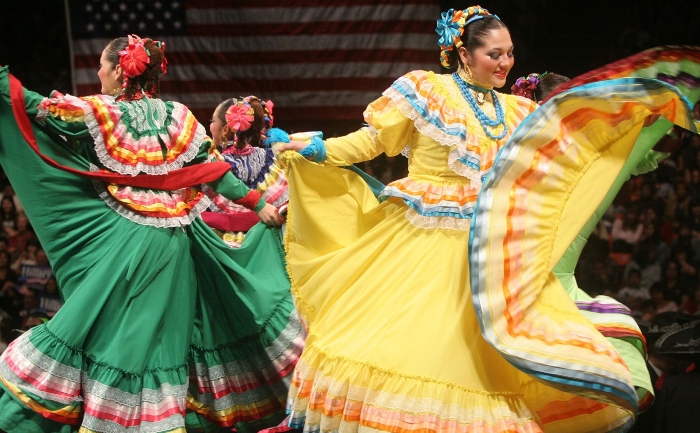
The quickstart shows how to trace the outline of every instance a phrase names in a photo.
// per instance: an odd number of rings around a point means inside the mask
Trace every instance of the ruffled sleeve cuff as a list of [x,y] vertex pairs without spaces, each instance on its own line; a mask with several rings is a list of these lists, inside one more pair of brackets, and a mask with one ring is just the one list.
[[235,203],[253,211],[257,213],[264,207],[266,203],[261,197],[259,192],[255,190],[251,190],[242,198],[234,201]]
[[326,157],[326,149],[324,141],[319,137],[314,137],[311,139],[311,143],[299,152],[305,158],[318,163],[325,161]]

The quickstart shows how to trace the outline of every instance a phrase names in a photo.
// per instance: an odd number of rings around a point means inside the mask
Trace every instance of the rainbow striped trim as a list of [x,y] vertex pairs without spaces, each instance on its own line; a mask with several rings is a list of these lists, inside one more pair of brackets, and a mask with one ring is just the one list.
[[700,47],[694,46],[679,46],[673,45],[656,47],[617,61],[576,77],[556,88],[545,100],[549,99],[573,87],[599,81],[635,76],[635,77],[654,78],[677,87],[689,102],[689,106],[693,106],[700,96]]
[[[438,227],[459,230],[468,230],[477,195],[495,160],[497,153],[509,136],[497,141],[486,137],[476,118],[460,93],[451,77],[424,71],[413,71],[395,81],[379,100],[370,105],[365,112],[365,120],[372,126],[374,113],[379,112],[398,106],[403,116],[413,120],[417,130],[433,139],[440,145],[452,147],[448,157],[447,166],[456,173],[468,179],[464,184],[429,181],[417,178],[407,178],[388,184],[381,194],[380,198],[395,197],[401,198],[410,208],[407,217],[414,225],[424,228]],[[509,95],[498,95],[504,107],[506,121],[510,132],[538,106],[528,99]]]
[[38,120],[50,115],[67,122],[84,122],[87,126],[94,143],[95,152],[100,162],[108,169],[121,174],[134,175],[141,173],[152,174],[165,174],[173,170],[181,168],[195,157],[206,138],[206,131],[185,106],[176,102],[166,102],[159,99],[143,98],[138,100],[114,102],[114,98],[104,95],[95,95],[79,98],[74,96],[57,93],[51,98],[44,100],[39,106]]
[[[649,114],[658,114],[683,127],[695,131],[689,106],[676,88],[653,79],[625,78],[578,86],[553,98],[523,122],[500,153],[479,197],[470,235],[470,268],[473,299],[484,338],[517,368],[563,391],[615,405],[632,413],[637,411],[639,401],[629,370],[620,355],[600,331],[606,327],[604,322],[592,323],[579,312],[604,308],[601,302],[577,305],[573,302],[550,305],[550,294],[564,289],[552,269],[585,222],[575,204],[574,193],[586,190],[592,203],[603,198],[608,188],[600,179],[584,179],[600,183],[592,185],[582,180],[594,164],[616,162],[619,169],[634,146],[644,120]],[[543,227],[542,221],[558,221]]]
[[[183,365],[169,369],[138,374],[121,371],[102,364],[92,367],[89,359],[79,351],[65,346],[43,326],[32,329],[14,341],[0,357],[0,379],[5,388],[34,411],[46,418],[63,424],[80,425],[82,430],[101,433],[151,431],[185,431],[185,409],[194,410],[221,427],[231,427],[238,422],[256,421],[283,411],[292,372],[301,354],[305,338],[305,332],[296,314],[293,310],[289,315],[287,325],[276,339],[263,348],[263,352],[245,359],[237,358],[223,348],[217,349],[217,353],[224,353],[237,361],[226,361],[209,350],[193,347],[191,351],[193,362],[188,386],[188,365]],[[33,343],[34,338],[53,341],[52,346],[65,355],[65,359],[56,360],[42,353]],[[118,384],[119,388],[92,378],[92,374],[107,378]],[[159,384],[157,389],[144,388],[145,383]],[[213,356],[218,356],[218,363],[212,363]]]
[[[138,188],[113,184],[108,184],[98,181],[93,181],[93,185],[105,203],[122,216],[138,224],[159,227],[177,227],[189,225],[204,211],[211,205],[211,201],[202,190],[192,188],[175,191],[164,191]],[[98,169],[93,166],[93,171]]]
[[[184,427],[184,417],[188,385],[169,382],[167,378],[186,378],[188,368],[184,365],[175,370],[163,372],[155,383],[162,383],[158,389],[141,389],[139,393],[126,392],[118,388],[108,386],[90,378],[90,372],[64,364],[45,355],[33,345],[31,339],[36,328],[28,331],[10,345],[0,358],[0,378],[7,389],[36,412],[53,421],[74,425],[79,423],[90,431],[103,432],[113,431],[117,425],[120,431],[135,431],[143,424],[162,426],[162,432]],[[43,329],[40,338],[56,338]],[[80,356],[66,348],[69,357],[75,358]],[[121,375],[116,370],[112,374]]]

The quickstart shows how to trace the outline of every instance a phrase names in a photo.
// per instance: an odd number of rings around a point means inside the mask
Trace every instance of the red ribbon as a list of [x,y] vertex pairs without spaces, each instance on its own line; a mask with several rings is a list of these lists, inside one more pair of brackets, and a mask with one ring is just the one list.
[[80,170],[60,164],[48,156],[41,153],[32,129],[31,123],[26,112],[24,100],[24,92],[20,81],[9,73],[10,96],[14,115],[20,131],[31,148],[47,163],[53,167],[84,177],[108,183],[144,188],[171,191],[215,181],[225,174],[231,168],[227,162],[213,162],[194,165],[171,171],[164,175],[151,175],[141,174],[133,176],[104,172],[92,172]]

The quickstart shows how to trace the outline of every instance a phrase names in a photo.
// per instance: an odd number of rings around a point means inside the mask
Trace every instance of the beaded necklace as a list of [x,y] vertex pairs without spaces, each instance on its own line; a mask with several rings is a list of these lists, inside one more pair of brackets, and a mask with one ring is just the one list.
[[[508,127],[505,121],[505,116],[499,100],[493,90],[489,90],[494,104],[496,116],[494,120],[490,119],[479,106],[475,98],[469,90],[470,88],[478,91],[482,89],[465,82],[456,71],[452,76],[463,96],[473,110],[485,133],[488,137],[495,140],[499,140],[505,137],[508,132]],[[503,126],[503,131],[499,134],[495,136],[489,130],[494,129],[501,125]]]

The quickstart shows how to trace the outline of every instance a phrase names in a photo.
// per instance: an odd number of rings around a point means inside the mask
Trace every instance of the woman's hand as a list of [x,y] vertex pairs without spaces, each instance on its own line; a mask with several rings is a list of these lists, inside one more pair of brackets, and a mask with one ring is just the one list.
[[276,207],[268,203],[257,213],[257,214],[263,223],[269,226],[280,226],[284,221],[282,217],[279,214]]
[[658,114],[654,114],[647,116],[644,122],[644,127],[646,127],[650,126],[657,121],[660,117],[660,115]]
[[304,142],[300,141],[292,141],[288,143],[281,144],[277,149],[278,152],[282,152],[287,150],[291,150],[300,151],[306,147],[308,146],[308,144]]

